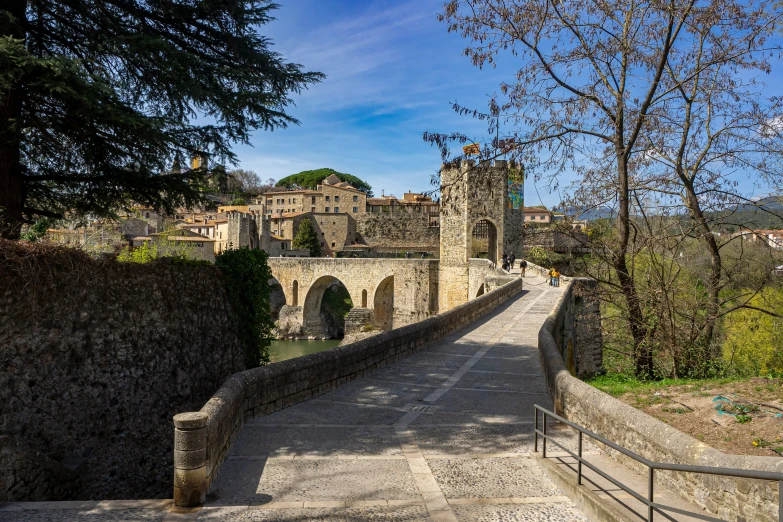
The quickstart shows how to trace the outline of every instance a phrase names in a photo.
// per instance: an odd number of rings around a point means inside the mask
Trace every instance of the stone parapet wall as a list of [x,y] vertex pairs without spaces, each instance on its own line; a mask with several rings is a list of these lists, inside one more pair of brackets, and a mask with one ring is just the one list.
[[513,280],[517,276],[513,276],[487,259],[473,258],[468,260],[468,295],[470,300],[497,287],[497,281],[500,280],[504,283]]
[[[548,387],[558,413],[570,420],[643,457],[656,462],[779,472],[783,472],[783,458],[734,455],[725,454],[622,402],[572,376],[567,367],[562,354],[567,352],[567,344],[575,328],[568,325],[584,306],[591,307],[590,289],[594,282],[583,279],[573,279],[539,333],[539,354],[543,364]],[[774,482],[680,472],[656,471],[656,481],[680,493],[682,497],[703,507],[712,515],[728,520],[763,522],[778,521],[778,484]],[[630,468],[646,474],[647,467],[609,448],[604,448],[608,454]]]
[[[182,454],[180,462],[175,457],[175,479],[174,498],[177,505],[193,505],[202,502],[246,419],[262,416],[326,393],[347,382],[364,376],[412,354],[479,319],[522,290],[523,280],[517,279],[470,302],[417,323],[387,331],[339,348],[309,355],[238,373],[230,377],[198,413],[182,414],[203,417],[206,428],[206,441],[204,447],[195,447]],[[195,465],[191,456],[202,456],[204,460]],[[185,433],[179,428],[174,435],[182,439]]]
[[14,487],[17,478],[5,479],[5,490],[0,486],[0,500],[105,499],[169,497],[172,463],[171,417],[176,412],[200,407],[228,376],[244,368],[242,350],[230,324],[229,306],[220,270],[213,266],[197,266],[158,262],[144,265],[92,258],[74,249],[0,241],[0,378],[0,435],[14,440],[23,462],[17,466],[43,474],[36,483],[57,483],[58,476],[38,458],[23,457],[42,453],[52,463],[82,462],[79,488],[66,491],[55,488],[38,488],[27,478],[30,488]]

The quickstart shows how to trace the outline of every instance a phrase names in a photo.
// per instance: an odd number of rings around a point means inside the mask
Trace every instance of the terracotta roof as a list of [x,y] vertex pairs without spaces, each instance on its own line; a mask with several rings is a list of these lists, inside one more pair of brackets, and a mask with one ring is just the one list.
[[180,241],[203,242],[216,242],[216,240],[202,236],[197,237],[189,236],[168,236],[167,240],[174,241]]
[[282,237],[274,234],[271,234],[271,238],[275,239],[276,240],[285,241],[285,238]]

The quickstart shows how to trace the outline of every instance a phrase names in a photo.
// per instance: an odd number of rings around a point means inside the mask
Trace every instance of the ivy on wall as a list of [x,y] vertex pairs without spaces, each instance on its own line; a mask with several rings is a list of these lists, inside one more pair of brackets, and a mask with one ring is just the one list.
[[243,247],[239,249],[224,251],[216,256],[215,264],[222,272],[225,280],[227,295],[232,307],[235,330],[242,344],[247,368],[252,368],[269,362],[268,348],[271,341],[271,333],[273,326],[270,305],[270,287],[268,281],[273,277],[267,263],[267,255],[264,251]]

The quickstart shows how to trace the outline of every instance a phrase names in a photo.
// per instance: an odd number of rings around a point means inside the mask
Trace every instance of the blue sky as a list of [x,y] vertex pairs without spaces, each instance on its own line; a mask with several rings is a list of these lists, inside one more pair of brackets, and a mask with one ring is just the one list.
[[[440,153],[422,140],[423,131],[445,132],[462,131],[482,139],[486,133],[486,125],[453,114],[449,102],[453,101],[483,109],[489,97],[509,71],[475,68],[461,53],[466,44],[460,36],[446,32],[446,25],[437,21],[436,15],[442,5],[442,0],[390,1],[336,0],[286,0],[276,12],[277,20],[262,28],[262,33],[274,41],[275,47],[286,59],[327,75],[326,81],[295,97],[296,105],[290,111],[302,124],[271,132],[256,132],[249,146],[236,147],[241,167],[255,170],[263,179],[280,177],[308,169],[329,167],[358,176],[371,184],[376,194],[431,190],[430,178],[440,165]],[[552,205],[560,201],[539,182],[539,193],[544,204]],[[526,187],[526,204],[540,204],[530,179]]]
[[[467,43],[457,34],[448,34],[445,24],[436,20],[444,0],[281,0],[282,6],[276,12],[277,20],[261,28],[261,33],[273,40],[275,48],[286,60],[302,64],[306,70],[325,72],[327,80],[294,97],[297,107],[291,107],[289,113],[301,121],[301,125],[269,132],[256,132],[251,140],[252,146],[236,146],[240,167],[254,170],[264,179],[276,179],[304,170],[327,167],[358,176],[372,185],[375,193],[401,196],[403,192],[432,190],[430,179],[440,165],[440,153],[422,140],[422,132],[463,132],[479,140],[487,136],[486,124],[454,114],[449,102],[486,110],[488,98],[503,80],[507,80],[516,72],[511,61],[501,62],[497,69],[477,69],[462,52]],[[530,205],[542,204],[552,207],[560,202],[560,194],[550,191],[546,181],[538,181],[528,178],[525,183],[525,204]],[[770,192],[768,185],[751,183],[745,178],[736,180],[746,196],[760,196]],[[775,72],[764,79],[778,93],[782,83]],[[566,190],[574,177],[560,176],[559,186]],[[781,59],[777,57],[772,61],[776,71]]]

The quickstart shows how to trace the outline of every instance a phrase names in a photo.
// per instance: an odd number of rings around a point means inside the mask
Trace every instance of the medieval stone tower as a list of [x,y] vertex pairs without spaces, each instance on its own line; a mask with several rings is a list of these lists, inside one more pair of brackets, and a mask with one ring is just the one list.
[[522,198],[522,181],[516,165],[500,160],[475,164],[474,160],[466,160],[457,168],[447,168],[444,164],[441,173],[440,257],[438,302],[441,313],[469,301],[469,262],[474,244],[474,236],[486,237],[487,252],[486,257],[499,265],[503,254],[515,254],[517,258],[521,257],[524,222],[524,212]]

